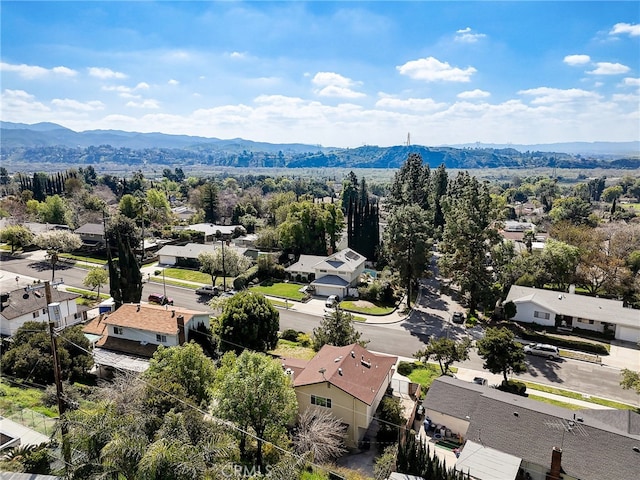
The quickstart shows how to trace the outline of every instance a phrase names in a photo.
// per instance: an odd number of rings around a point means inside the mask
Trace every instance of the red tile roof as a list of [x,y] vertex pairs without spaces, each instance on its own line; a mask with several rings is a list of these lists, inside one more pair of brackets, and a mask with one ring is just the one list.
[[343,390],[368,405],[372,404],[380,388],[386,388],[388,374],[397,361],[398,357],[374,354],[357,344],[353,344],[342,347],[326,345],[306,365],[300,372],[300,362],[283,361],[284,366],[290,368],[294,371],[294,387],[316,384],[327,382]]

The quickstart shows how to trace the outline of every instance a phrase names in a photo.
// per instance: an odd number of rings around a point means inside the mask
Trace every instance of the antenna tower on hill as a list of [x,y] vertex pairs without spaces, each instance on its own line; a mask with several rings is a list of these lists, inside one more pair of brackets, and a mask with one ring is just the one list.
[[410,132],[408,132],[407,137],[406,144],[404,145],[409,146],[410,146]]

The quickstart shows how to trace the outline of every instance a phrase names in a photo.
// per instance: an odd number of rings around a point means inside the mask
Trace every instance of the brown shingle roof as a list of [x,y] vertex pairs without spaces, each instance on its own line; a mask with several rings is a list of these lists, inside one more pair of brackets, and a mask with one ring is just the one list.
[[166,308],[163,306],[143,304],[124,304],[117,310],[106,317],[103,321],[107,325],[111,325],[148,331],[156,333],[173,334],[177,334],[177,317],[181,314],[184,318],[184,323],[187,324],[194,315],[203,314],[207,315],[207,312],[195,311],[177,307],[170,306]]
[[103,348],[107,350],[117,351],[132,355],[149,358],[153,356],[159,345],[151,343],[142,344],[138,341],[129,340],[111,336],[104,336],[96,343],[96,347]]
[[[389,372],[397,362],[397,357],[374,354],[357,344],[342,347],[337,347],[329,345],[325,345],[298,375],[294,376],[294,387],[328,382],[367,404],[372,404],[381,387],[385,387]],[[296,364],[291,366],[292,370],[296,368]]]

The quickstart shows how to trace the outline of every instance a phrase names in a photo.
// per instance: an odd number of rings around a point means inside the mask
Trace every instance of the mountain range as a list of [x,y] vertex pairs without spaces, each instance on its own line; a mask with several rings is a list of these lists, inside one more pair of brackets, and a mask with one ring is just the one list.
[[192,165],[203,164],[213,166],[299,168],[335,167],[340,168],[399,168],[410,153],[420,153],[424,162],[434,167],[444,163],[447,168],[494,168],[498,167],[519,168],[544,167],[573,168],[640,168],[640,142],[581,142],[538,145],[507,145],[474,143],[462,145],[436,146],[405,145],[386,147],[367,145],[356,148],[339,148],[300,144],[276,144],[240,139],[225,139],[157,133],[143,133],[114,130],[93,130],[78,132],[54,123],[22,124],[2,121],[0,126],[2,162],[9,165],[13,162],[35,162],[79,164],[106,162],[125,164]]

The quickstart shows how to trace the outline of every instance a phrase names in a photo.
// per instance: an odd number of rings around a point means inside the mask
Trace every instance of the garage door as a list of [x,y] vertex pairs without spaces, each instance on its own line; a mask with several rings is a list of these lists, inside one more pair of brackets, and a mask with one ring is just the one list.
[[637,343],[640,339],[640,328],[636,328],[623,326],[617,326],[616,331],[615,338],[619,340],[627,341]]

